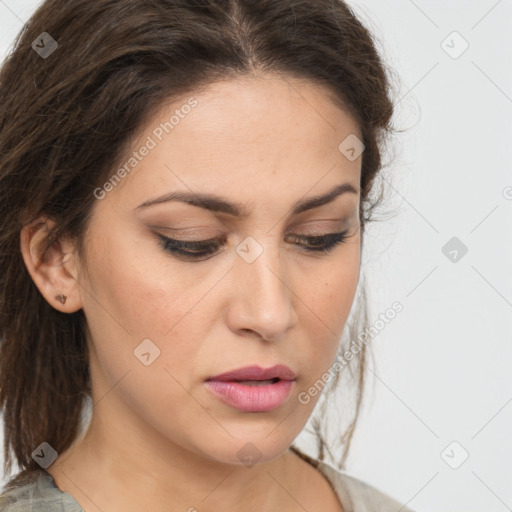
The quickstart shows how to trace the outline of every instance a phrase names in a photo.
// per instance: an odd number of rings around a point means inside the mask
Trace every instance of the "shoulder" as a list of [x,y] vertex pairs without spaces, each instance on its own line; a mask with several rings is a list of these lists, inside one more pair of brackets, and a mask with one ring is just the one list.
[[413,512],[412,509],[406,507],[405,505],[379,489],[324,462],[318,461],[318,468],[327,478],[331,483],[346,511],[347,512],[373,512],[377,510],[380,512]]
[[52,477],[44,471],[39,471],[36,477],[31,481],[4,492],[0,496],[0,512],[83,512],[82,508],[68,499],[68,494],[61,491],[55,486]]
[[0,496],[0,512],[15,512],[23,510],[32,510],[34,503],[34,494],[38,483],[34,481],[30,483],[26,483],[4,492]]

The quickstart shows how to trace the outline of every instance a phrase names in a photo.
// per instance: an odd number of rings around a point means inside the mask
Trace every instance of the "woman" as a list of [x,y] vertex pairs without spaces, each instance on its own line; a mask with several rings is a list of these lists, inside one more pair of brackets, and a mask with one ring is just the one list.
[[[362,343],[346,370],[335,356],[347,350],[340,342],[348,318],[358,288],[364,227],[379,199],[372,198],[385,135],[391,132],[392,106],[389,81],[369,33],[342,1],[262,0],[154,0],[146,3],[135,0],[48,0],[35,12],[0,74],[1,232],[1,324],[0,401],[5,423],[6,474],[16,461],[20,470],[5,488],[0,510],[171,511],[255,510],[408,511],[388,495],[323,460],[328,444],[319,432],[319,458],[308,456],[293,445],[326,387],[338,381],[341,372],[353,372],[358,393],[356,414],[343,434],[345,461],[361,401],[366,351]],[[81,423],[91,401],[90,422]]]

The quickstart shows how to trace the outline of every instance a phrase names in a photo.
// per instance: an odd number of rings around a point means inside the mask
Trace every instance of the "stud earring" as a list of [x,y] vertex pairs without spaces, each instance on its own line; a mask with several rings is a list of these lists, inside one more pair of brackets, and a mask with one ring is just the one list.
[[65,304],[67,297],[64,295],[60,294],[54,297],[63,304]]

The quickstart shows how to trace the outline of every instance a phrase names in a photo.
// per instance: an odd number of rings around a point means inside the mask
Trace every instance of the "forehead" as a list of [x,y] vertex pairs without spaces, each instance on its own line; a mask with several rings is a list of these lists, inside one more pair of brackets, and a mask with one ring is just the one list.
[[[237,144],[263,141],[267,143],[274,139],[285,141],[285,135],[309,137],[313,142],[326,136],[341,137],[350,133],[356,134],[360,137],[358,125],[351,115],[336,102],[333,92],[325,86],[306,80],[300,80],[275,74],[259,74],[255,76],[242,77],[212,83],[193,94],[199,105],[192,111],[194,123],[188,123],[190,128],[206,136],[210,134],[229,135],[228,139]],[[173,103],[172,107],[179,108],[192,94]],[[169,106],[164,106],[159,115],[164,117]],[[286,134],[281,131],[286,128]]]
[[[245,193],[265,195],[302,195],[324,176],[329,175],[324,186],[313,191],[319,193],[331,185],[349,181],[357,188],[359,183],[361,158],[351,161],[342,154],[338,147],[346,138],[355,134],[360,137],[359,127],[353,117],[333,101],[331,91],[326,87],[307,81],[300,81],[275,75],[260,75],[216,82],[164,104],[146,124],[132,145],[132,151],[145,154],[136,158],[131,153],[127,154],[123,164],[131,157],[133,166],[128,165],[129,172],[112,196],[117,195],[122,187],[136,201],[142,202],[152,195],[166,191],[179,190],[223,194],[235,191],[239,202]],[[273,191],[270,187],[282,187]]]

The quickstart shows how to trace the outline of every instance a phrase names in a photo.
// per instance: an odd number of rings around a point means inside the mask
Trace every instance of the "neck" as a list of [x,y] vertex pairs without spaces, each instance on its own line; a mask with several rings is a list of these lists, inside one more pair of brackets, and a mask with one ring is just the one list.
[[291,510],[290,496],[300,493],[298,473],[301,460],[289,449],[270,462],[251,466],[227,464],[188,450],[155,436],[141,436],[135,428],[127,429],[118,423],[106,428],[101,415],[95,414],[85,435],[59,457],[48,470],[61,490],[70,494],[87,510],[122,510],[126,512],[144,509],[155,510],[216,512],[221,509],[254,511],[283,509]]

